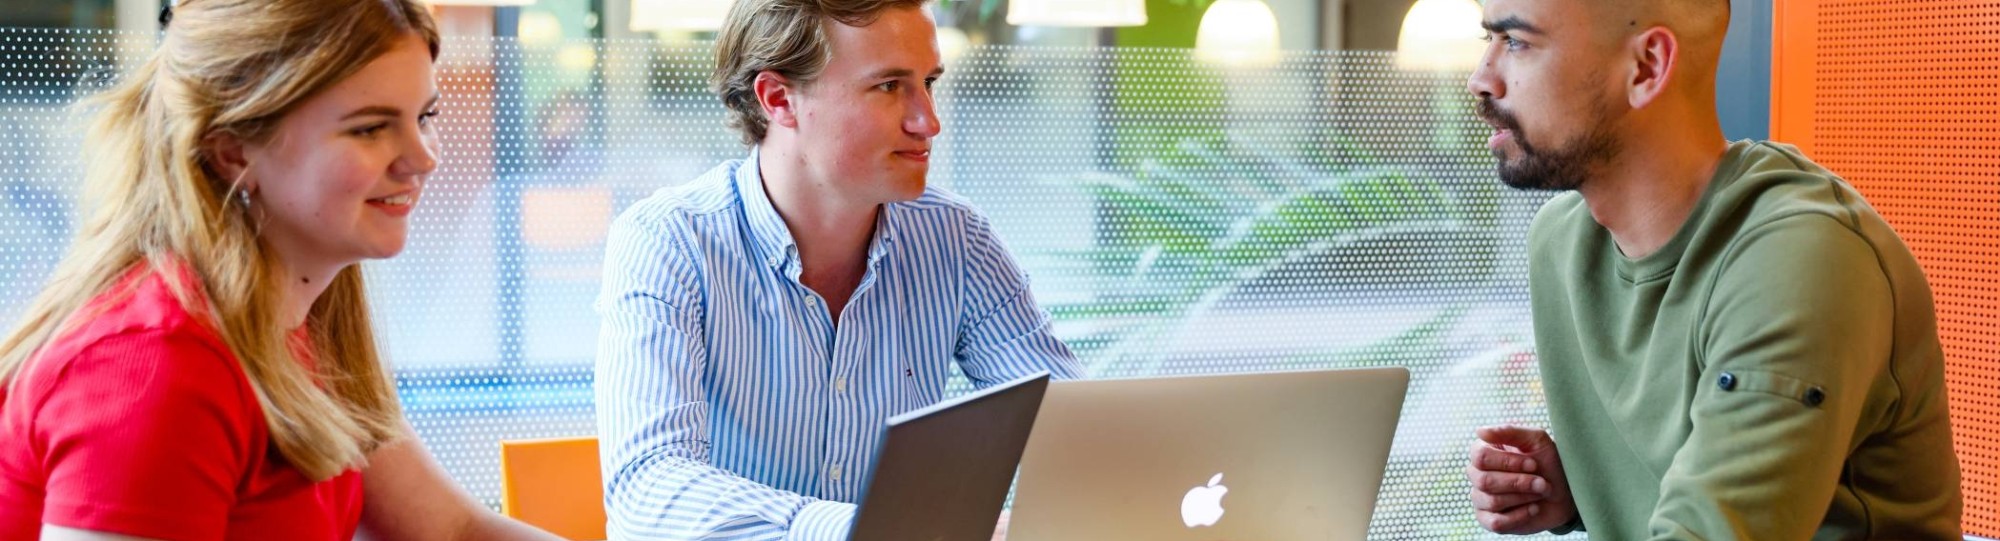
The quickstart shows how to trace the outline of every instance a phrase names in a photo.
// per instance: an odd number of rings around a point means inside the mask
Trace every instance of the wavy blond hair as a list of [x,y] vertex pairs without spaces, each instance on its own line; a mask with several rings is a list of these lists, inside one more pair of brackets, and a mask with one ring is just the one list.
[[[8,385],[43,345],[92,315],[79,313],[96,296],[130,294],[111,290],[136,267],[146,266],[166,279],[181,305],[213,325],[240,363],[261,406],[276,450],[295,468],[318,481],[364,465],[366,454],[397,435],[402,416],[392,382],[380,359],[371,326],[360,264],[342,269],[308,312],[304,345],[294,340],[279,314],[284,293],[274,253],[262,245],[246,205],[232,204],[237,179],[221,179],[205,165],[204,140],[223,133],[251,143],[270,140],[281,118],[304,101],[352,74],[411,35],[424,39],[435,59],[440,37],[427,9],[413,0],[185,0],[178,5],[156,51],[116,86],[78,105],[91,119],[84,151],[86,165],[77,236],[45,288],[0,345],[0,384]],[[309,352],[311,367],[296,356],[295,348]],[[188,268],[193,283],[180,278]]]

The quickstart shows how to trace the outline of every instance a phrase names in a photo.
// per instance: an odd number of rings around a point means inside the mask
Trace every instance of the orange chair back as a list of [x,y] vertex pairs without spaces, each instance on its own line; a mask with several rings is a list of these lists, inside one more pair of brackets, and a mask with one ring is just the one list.
[[505,515],[571,540],[601,540],[607,537],[597,439],[593,437],[504,441],[501,445],[502,511]]

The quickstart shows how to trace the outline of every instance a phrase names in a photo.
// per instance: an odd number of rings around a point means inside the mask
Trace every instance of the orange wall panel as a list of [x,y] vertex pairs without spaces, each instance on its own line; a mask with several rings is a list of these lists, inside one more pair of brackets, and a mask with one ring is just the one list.
[[1772,137],[1798,146],[1856,186],[1902,236],[1923,264],[1932,288],[1944,347],[1956,449],[1964,475],[1965,527],[1967,534],[2000,537],[2000,3],[1984,0],[1776,0],[1772,67]]

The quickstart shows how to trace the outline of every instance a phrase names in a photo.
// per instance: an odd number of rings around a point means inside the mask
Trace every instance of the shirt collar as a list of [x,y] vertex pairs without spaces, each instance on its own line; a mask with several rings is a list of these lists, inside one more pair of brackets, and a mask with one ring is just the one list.
[[[770,268],[797,272],[798,252],[796,240],[770,200],[761,175],[760,148],[753,148],[734,173],[734,184],[745,210],[745,214],[759,258]],[[895,237],[895,204],[886,204],[878,211],[874,235],[869,246],[868,263],[871,268],[889,253],[888,247]]]
[[745,215],[759,259],[768,266],[776,268],[796,258],[797,248],[794,238],[771,202],[763,185],[760,168],[760,150],[753,147],[749,155],[737,168],[734,175],[734,184],[744,208]]

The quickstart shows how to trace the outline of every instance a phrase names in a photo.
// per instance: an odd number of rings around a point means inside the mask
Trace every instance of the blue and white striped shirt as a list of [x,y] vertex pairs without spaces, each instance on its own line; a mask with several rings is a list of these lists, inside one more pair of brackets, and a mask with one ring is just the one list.
[[883,205],[869,249],[867,269],[836,327],[818,295],[800,282],[801,264],[793,237],[765,194],[754,150],[748,159],[722,164],[689,185],[662,190],[624,212],[610,230],[599,311],[603,319],[595,384],[609,535],[613,539],[845,539],[886,418],[941,401],[954,364],[982,388],[1044,369],[1066,378],[1079,374],[1072,353],[1051,335],[1048,317],[1034,302],[1025,278],[996,237],[986,219],[961,198],[933,188],[914,201]]

